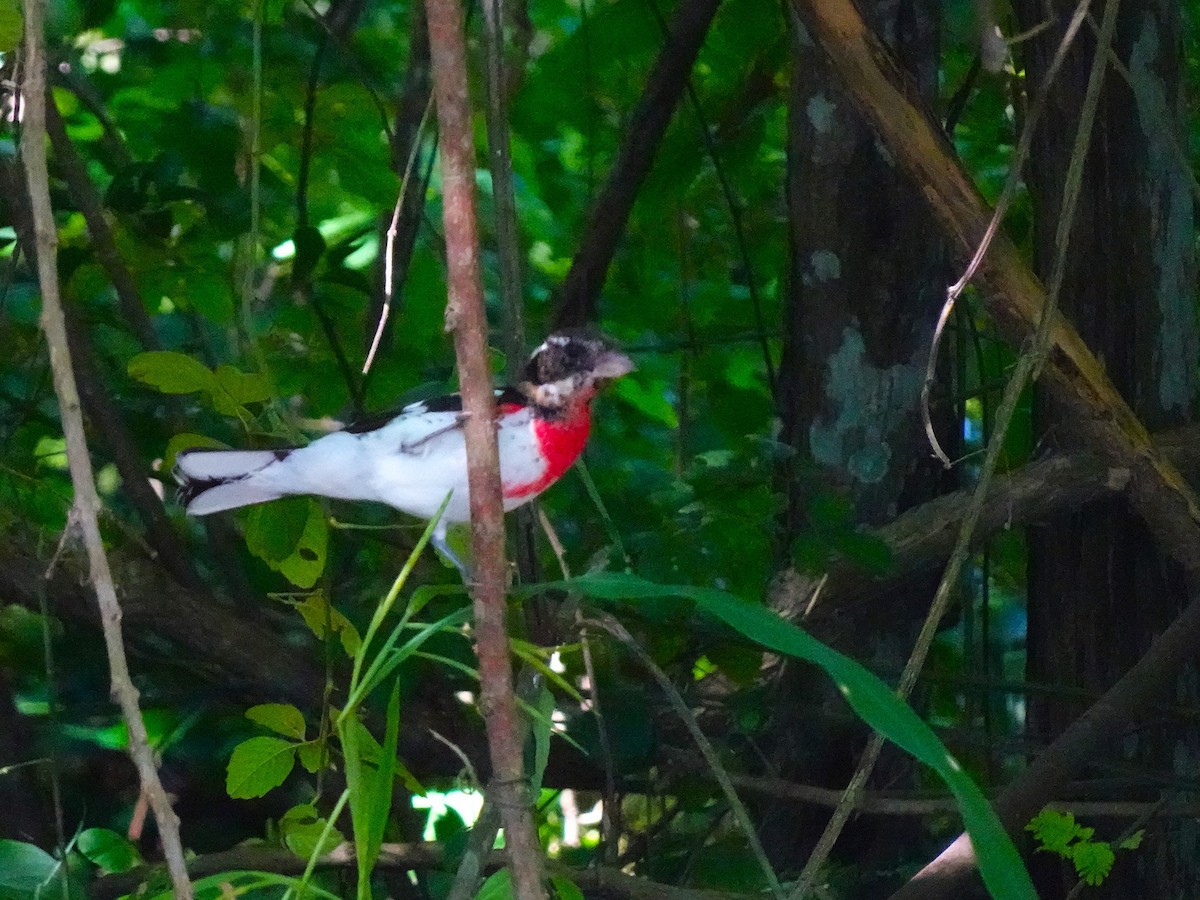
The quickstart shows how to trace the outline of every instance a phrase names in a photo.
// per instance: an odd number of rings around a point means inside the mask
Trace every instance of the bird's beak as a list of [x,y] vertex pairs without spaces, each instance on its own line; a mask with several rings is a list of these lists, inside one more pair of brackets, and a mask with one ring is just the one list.
[[632,361],[624,354],[614,350],[605,350],[598,357],[593,368],[593,377],[600,379],[616,379],[632,372],[635,367]]

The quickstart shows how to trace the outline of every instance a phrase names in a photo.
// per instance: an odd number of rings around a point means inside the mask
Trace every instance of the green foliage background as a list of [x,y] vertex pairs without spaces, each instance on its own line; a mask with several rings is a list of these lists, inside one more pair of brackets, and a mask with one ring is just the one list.
[[[414,11],[407,1],[343,5],[354,27],[331,37],[316,18],[329,4],[176,0],[60,1],[52,6],[53,98],[135,285],[144,324],[119,302],[56,147],[53,187],[65,298],[92,362],[81,374],[118,412],[140,466],[168,492],[173,455],[187,446],[276,446],[306,441],[334,424],[454,388],[451,348],[442,325],[445,289],[437,167],[433,166],[424,218],[375,368],[359,376],[380,308],[383,238],[404,169],[390,138],[412,56]],[[814,491],[810,530],[796,540],[780,532],[780,463],[795,453],[780,441],[761,343],[778,359],[788,267],[785,203],[789,31],[778,4],[765,0],[726,0],[693,71],[694,100],[681,105],[642,189],[598,308],[601,326],[633,354],[639,369],[602,398],[585,462],[604,509],[574,472],[543,499],[572,571],[633,571],[648,583],[689,585],[758,604],[786,560],[816,571],[845,559],[874,573],[888,569],[887,551],[855,528],[853,510],[836,492]],[[142,651],[137,669],[149,726],[179,797],[186,844],[201,853],[260,838],[307,855],[329,838],[324,818],[339,795],[328,754],[374,741],[367,775],[400,784],[394,809],[372,822],[373,841],[419,837],[425,824],[402,805],[427,787],[454,788],[457,760],[432,773],[387,770],[378,744],[420,704],[477,689],[469,644],[449,623],[398,665],[386,688],[362,699],[371,730],[334,742],[338,697],[311,696],[306,710],[224,687],[216,646],[199,681],[193,662]],[[551,327],[559,285],[586,235],[586,220],[660,47],[671,5],[650,0],[541,0],[528,8],[532,38],[509,114],[522,255],[524,306],[532,344]],[[165,523],[194,560],[202,593],[278,630],[282,683],[289,657],[318,662],[344,687],[370,621],[424,527],[379,508],[294,499],[236,514],[243,539],[221,543],[168,499]],[[67,786],[67,832],[82,831],[72,853],[109,872],[134,865],[138,850],[108,836],[127,830],[137,795],[120,755],[125,733],[106,697],[103,654],[76,619],[42,616],[16,604],[0,607],[0,659],[26,730],[15,764],[52,757]],[[0,147],[6,195],[0,202],[5,277],[0,302],[0,528],[10,544],[47,559],[65,526],[71,493],[45,351],[37,327],[39,291],[18,245],[16,136],[10,120]],[[647,589],[620,614],[694,704],[717,684],[726,716],[722,747],[733,768],[744,766],[772,711],[761,688],[762,648]],[[660,829],[656,852],[635,860],[639,874],[698,887],[747,890],[761,886],[749,849],[713,784],[674,782],[670,798],[632,792],[624,821],[629,833]],[[655,749],[673,729],[663,724],[652,685],[616,647],[598,640],[591,646],[618,774],[646,782]],[[956,133],[958,150],[989,197],[999,190],[1011,152],[1013,123],[1005,81],[984,78]],[[124,591],[144,590],[145,527],[116,468],[114,435],[93,421],[91,439],[105,506],[103,523]],[[585,673],[579,645],[564,646],[554,694],[568,714],[566,743],[598,756],[596,725],[569,696]],[[969,2],[945,3],[944,93],[950,97],[974,54]],[[464,603],[451,572],[427,555],[416,567],[416,583],[447,588],[423,596],[420,622],[457,623]],[[1009,538],[993,547],[994,605],[1019,617],[1023,546]],[[489,314],[501,323],[491,179],[482,164],[478,176]],[[1011,358],[1001,349],[963,362],[963,391],[996,378]],[[928,696],[934,724],[953,727],[968,719],[952,689]],[[953,679],[971,665],[961,632],[946,639],[937,663]],[[904,871],[959,825],[950,816],[915,837]],[[987,408],[966,405],[967,444],[983,439]],[[452,853],[462,848],[462,824],[447,816],[437,835]],[[1008,222],[1014,237],[1028,245],[1029,211],[1022,199]],[[1028,410],[1012,439],[1014,465],[1031,445]],[[12,47],[14,4],[0,4],[0,43]],[[582,864],[598,854],[594,837],[559,856]],[[726,867],[696,862],[695,845],[720,846]],[[41,634],[50,634],[59,675],[45,678]],[[544,575],[558,577],[553,554],[539,537]],[[543,827],[549,833],[558,814],[546,788]],[[56,864],[17,848],[34,873]],[[426,135],[416,165],[428,167],[435,147]],[[521,658],[551,671],[545,655],[530,647]],[[0,899],[27,890],[0,879]],[[439,897],[447,887],[432,877],[423,889]],[[735,211],[745,232],[745,253],[732,225]]]

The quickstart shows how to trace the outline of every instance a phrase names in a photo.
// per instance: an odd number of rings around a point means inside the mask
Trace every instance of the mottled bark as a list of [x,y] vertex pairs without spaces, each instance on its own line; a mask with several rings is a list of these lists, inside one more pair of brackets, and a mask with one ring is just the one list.
[[[1152,429],[1189,422],[1196,397],[1197,335],[1193,249],[1195,218],[1187,177],[1173,143],[1182,139],[1180,15],[1176,3],[1160,0],[1145,4],[1123,3],[1113,48],[1129,72],[1130,82],[1110,73],[1098,114],[1096,136],[1086,161],[1081,207],[1072,234],[1061,305],[1139,417]],[[1031,532],[1028,677],[1037,681],[1105,691],[1144,654],[1152,639],[1174,619],[1188,599],[1181,572],[1166,559],[1139,518],[1120,499],[1093,503]],[[1050,271],[1060,195],[1095,39],[1085,28],[1050,91],[1048,114],[1032,148],[1027,178],[1035,205],[1036,267],[1042,274]],[[1174,776],[1192,776],[1200,759],[1200,731],[1170,726],[1131,732],[1118,747],[1096,747],[1096,774],[1118,769],[1145,777],[1128,777],[1127,796],[1154,796]],[[1122,860],[1096,896],[1184,897],[1200,893],[1200,862],[1180,845],[1180,824],[1157,823],[1136,857]],[[1037,408],[1046,442],[1071,450],[1086,442],[1060,405],[1047,398]],[[1025,46],[1031,88],[1037,85],[1061,34],[1057,24]],[[1030,725],[1042,740],[1052,739],[1070,724],[1069,711],[1035,702],[1030,708]],[[1043,865],[1039,885],[1045,897],[1061,896],[1074,882],[1074,873],[1058,865]],[[1015,4],[1024,27],[1047,17],[1043,1]],[[1196,702],[1195,669],[1180,676],[1178,700]],[[1072,3],[1053,3],[1062,23]]]
[[[946,284],[945,247],[917,190],[886,152],[829,67],[821,50],[802,33],[795,42],[789,108],[788,200],[790,213],[791,263],[779,395],[784,440],[797,448],[799,462],[787,476],[787,532],[790,538],[806,526],[806,505],[815,492],[833,490],[849,496],[860,522],[878,524],[933,493],[942,476],[930,463],[917,409],[929,343]],[[782,675],[768,755],[785,778],[844,787],[863,733],[834,734],[813,730],[813,704],[838,703],[826,686],[805,670],[789,670]],[[939,6],[925,0],[876,0],[863,9],[881,39],[895,50],[928,100],[936,93]],[[763,810],[763,838],[775,864],[783,874],[802,864],[828,815],[816,810],[798,813],[792,804],[768,804]],[[907,651],[906,629],[893,621],[887,631],[874,627],[862,607],[854,617],[855,654],[881,656],[895,669]],[[908,597],[931,595],[924,582],[906,592]]]

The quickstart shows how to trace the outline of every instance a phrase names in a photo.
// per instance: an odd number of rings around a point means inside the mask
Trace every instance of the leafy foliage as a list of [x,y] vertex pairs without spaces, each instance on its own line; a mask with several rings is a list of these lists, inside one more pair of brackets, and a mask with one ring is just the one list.
[[[430,173],[410,252],[398,254],[392,320],[371,373],[360,374],[383,294],[383,248],[410,135],[424,107],[419,8],[410,0],[345,5],[197,3],[193,0],[62,1],[52,10],[53,100],[68,137],[51,148],[60,265],[104,507],[104,538],[115,562],[154,744],[175,780],[188,841],[199,855],[263,839],[311,861],[344,839],[354,839],[359,891],[384,891],[372,867],[385,840],[419,840],[421,825],[400,806],[427,791],[479,790],[478,684],[463,590],[450,570],[416,551],[422,526],[383,509],[295,497],[201,524],[169,498],[174,457],[188,447],[294,447],[348,421],[453,388],[434,140],[418,136],[416,170]],[[782,438],[767,370],[784,352],[804,353],[788,294],[798,289],[784,198],[794,137],[789,131],[790,26],[768,0],[724,0],[638,200],[597,304],[598,322],[636,357],[638,370],[599,399],[584,472],[570,474],[540,501],[566,565],[585,576],[559,585],[612,603],[695,710],[733,772],[763,778],[761,746],[787,712],[805,723],[799,751],[818,773],[854,745],[847,708],[801,691],[780,697],[771,682],[778,655],[810,660],[827,672],[852,713],[926,763],[910,779],[948,787],[959,804],[990,883],[1019,896],[1028,888],[1010,843],[997,830],[977,784],[1012,778],[1023,757],[998,751],[1024,727],[1024,701],[991,688],[975,703],[964,684],[1024,677],[1025,541],[1014,531],[992,542],[965,587],[961,620],[945,633],[919,710],[902,705],[868,669],[774,615],[764,603],[786,563],[814,577],[836,568],[886,578],[895,562],[889,545],[862,527],[853,491],[813,474],[803,435]],[[606,639],[574,633],[572,597],[557,646],[539,647],[531,627],[513,639],[514,662],[540,685],[525,698],[542,837],[561,861],[583,866],[604,861],[596,784],[647,785],[617,798],[618,845],[646,849],[630,864],[639,876],[701,888],[741,889],[761,875],[719,792],[703,773],[660,779],[687,750],[653,690]],[[509,114],[528,343],[539,341],[558,315],[560,285],[589,233],[590,215],[680,2],[546,0],[528,6],[529,42],[514,47]],[[47,758],[58,760],[68,822],[82,822],[71,869],[95,878],[157,859],[153,837],[123,838],[136,801],[120,756],[125,732],[105,698],[108,674],[76,590],[80,567],[67,541],[44,616],[9,604],[0,611],[0,681],[20,728],[0,736],[0,760],[32,764],[0,783],[41,799]],[[40,584],[67,524],[72,492],[37,319],[41,303],[21,220],[15,111],[0,138],[2,289],[0,293],[0,519],[4,602],[37,608]],[[1010,160],[1024,83],[1019,72],[976,79],[951,137],[977,184],[994,198]],[[953,365],[967,456],[983,446],[994,396],[1013,358],[968,297]],[[46,817],[34,841],[14,814],[0,841],[0,899],[57,896],[63,861]],[[902,864],[865,872],[851,850],[833,864],[851,894],[875,895],[958,825],[936,819],[902,837]],[[1079,825],[1046,818],[1035,834],[1045,850],[1070,858],[1083,879],[1104,879],[1116,851]],[[942,108],[969,79],[977,43],[971,3],[945,3]],[[884,673],[913,613],[880,606],[883,625],[848,635],[816,622]],[[495,196],[483,153],[478,175],[489,311],[501,343]],[[300,880],[249,870],[201,880],[198,897],[299,889]],[[1034,448],[1031,399],[1004,449],[1015,468]],[[20,3],[0,0],[0,51],[10,57],[20,31]],[[1022,191],[1005,227],[1029,250],[1033,203]],[[447,816],[438,841],[456,859],[469,821]],[[546,617],[521,583],[511,621]],[[317,872],[304,890],[339,897],[344,885]],[[544,579],[558,562],[540,531],[534,541]],[[484,897],[512,892],[504,870],[484,882]],[[432,752],[425,737],[430,721],[452,727]],[[442,873],[421,874],[423,892],[443,897]],[[860,188],[841,185],[846,204],[870,208]],[[568,801],[556,792],[576,777],[587,785]],[[558,895],[576,899],[579,887],[556,876]],[[111,234],[111,253],[97,232],[96,207]],[[43,637],[53,650],[56,678],[47,676]]]
[[[1115,852],[1112,843],[1094,839],[1095,829],[1078,824],[1072,814],[1045,808],[1027,824],[1026,828],[1038,843],[1038,850],[1055,854],[1072,863],[1079,878],[1092,887],[1102,884],[1108,876],[1115,861]],[[1116,849],[1133,850],[1140,846],[1145,830],[1138,830],[1117,844]]]

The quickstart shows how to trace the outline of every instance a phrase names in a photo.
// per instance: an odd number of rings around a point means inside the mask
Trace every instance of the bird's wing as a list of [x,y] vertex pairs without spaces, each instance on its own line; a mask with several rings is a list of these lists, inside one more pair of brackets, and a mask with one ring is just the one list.
[[[454,393],[414,402],[405,406],[396,414],[386,417],[378,417],[369,422],[357,423],[347,427],[346,432],[364,435],[378,433],[390,442],[394,442],[402,453],[428,453],[432,443],[453,433],[460,442],[463,420],[463,404],[461,394]],[[528,407],[528,400],[519,390],[509,387],[494,390],[500,422]]]

